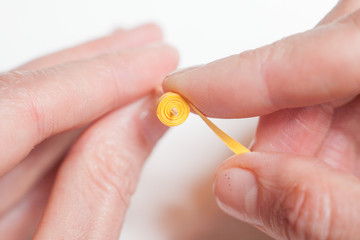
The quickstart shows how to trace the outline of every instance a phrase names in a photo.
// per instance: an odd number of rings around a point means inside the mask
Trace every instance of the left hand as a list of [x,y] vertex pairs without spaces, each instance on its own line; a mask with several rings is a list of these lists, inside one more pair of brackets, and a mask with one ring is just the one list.
[[174,49],[161,42],[162,38],[160,29],[154,25],[147,25],[131,30],[119,30],[109,36],[35,60],[15,70],[0,75],[0,135],[0,228],[1,238],[12,239],[28,239],[36,233],[34,239],[118,239],[124,216],[144,161],[157,141],[167,129],[157,120],[154,108],[157,97],[153,92],[168,72],[173,71],[176,67],[179,57]]

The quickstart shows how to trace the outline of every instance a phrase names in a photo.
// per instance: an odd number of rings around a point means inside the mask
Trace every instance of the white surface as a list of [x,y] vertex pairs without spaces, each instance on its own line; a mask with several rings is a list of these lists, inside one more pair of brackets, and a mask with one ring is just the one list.
[[[163,27],[167,41],[177,47],[181,55],[181,67],[204,63],[248,49],[255,48],[291,34],[311,28],[335,5],[336,0],[224,0],[220,1],[202,0],[184,0],[180,1],[158,0],[131,0],[127,1],[105,0],[100,1],[88,0],[63,0],[59,1],[39,0],[2,0],[0,4],[0,72],[9,69],[38,56],[109,33],[116,27],[131,27],[150,21],[158,23]],[[130,240],[155,239],[190,239],[186,233],[190,228],[185,222],[192,218],[201,223],[208,223],[204,212],[198,211],[191,204],[194,188],[203,180],[205,188],[210,188],[211,173],[219,163],[231,154],[207,127],[196,116],[191,116],[185,124],[172,130],[163,138],[146,165],[140,183],[129,210],[121,238]],[[245,143],[249,141],[256,125],[256,120],[217,120],[220,126],[236,138]],[[176,229],[171,233],[163,230],[166,213],[169,208],[176,209],[181,212],[194,210],[198,215],[189,214],[177,223],[179,235],[175,236]],[[205,239],[207,229],[202,231],[194,239]],[[205,202],[212,201],[211,194],[206,196]],[[249,235],[244,239],[253,239]],[[178,146],[185,150],[180,151]]]

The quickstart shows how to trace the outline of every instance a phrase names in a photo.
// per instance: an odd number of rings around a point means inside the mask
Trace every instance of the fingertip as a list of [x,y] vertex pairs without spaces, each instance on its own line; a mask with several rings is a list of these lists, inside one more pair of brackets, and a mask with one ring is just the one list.
[[141,46],[145,46],[149,44],[163,41],[163,34],[161,29],[158,25],[151,23],[142,25],[130,29],[120,28],[116,28],[112,33],[112,34],[99,40],[95,40],[93,43],[106,46],[106,52],[122,49],[137,47]]
[[179,82],[174,79],[177,79],[173,77],[172,74],[167,76],[166,76],[163,82],[162,87],[164,92],[175,92],[179,93],[179,87],[177,86],[177,82]]
[[[242,155],[234,156],[223,163],[217,171],[214,186],[214,192],[220,208],[230,215],[252,224],[263,226],[267,233],[278,238],[290,237],[296,239],[306,236],[321,239],[343,230],[342,221],[349,222],[349,219],[354,219],[352,213],[354,209],[358,209],[358,205],[351,200],[358,194],[359,186],[357,178],[355,186],[353,176],[333,169],[318,159],[289,154],[275,153],[247,153]],[[339,210],[339,206],[351,206]]]
[[113,35],[127,33],[125,32],[134,33],[143,33],[141,32],[148,33],[154,33],[152,34],[159,36],[161,40],[163,36],[163,32],[161,28],[158,24],[150,22],[151,23],[147,23],[136,26],[132,28],[125,28],[120,26],[115,28],[112,33]]
[[[230,56],[186,71],[169,75],[164,81],[163,86],[164,90],[176,92],[183,96],[187,99],[202,112],[206,115],[212,117],[219,117],[224,118],[237,116],[240,117],[238,113],[241,112],[244,117],[249,116],[246,112],[252,109],[248,106],[254,101],[258,101],[258,98],[254,96],[252,89],[247,88],[247,83],[239,84],[242,80],[237,72],[240,71],[238,67],[234,65],[235,60],[237,57]],[[241,108],[242,105],[248,108]]]
[[[155,48],[160,48],[161,52],[164,53],[163,58],[160,59],[166,75],[167,74],[175,70],[178,65],[179,61],[179,54],[178,50],[174,47],[168,44],[164,43],[161,43],[157,42],[159,43],[149,44],[148,47]],[[167,75],[163,76],[165,77]]]
[[[169,45],[162,42],[154,42],[143,46],[114,52],[108,54],[104,54],[97,57],[103,59],[108,59],[107,62],[111,61],[115,62],[115,69],[123,69],[124,67],[124,62],[128,62],[125,66],[128,65],[127,69],[131,72],[137,75],[141,75],[146,76],[154,84],[156,84],[152,86],[155,87],[161,83],[163,79],[169,72],[173,71],[177,67],[179,60],[179,55],[177,50],[173,47]],[[137,71],[135,71],[135,67],[130,65],[137,65]]]
[[151,22],[149,23],[147,23],[136,28],[136,29],[140,30],[142,29],[146,29],[150,31],[158,34],[158,35],[163,37],[163,32],[161,28],[158,24]]
[[217,177],[218,173],[226,170],[232,168],[249,168],[249,167],[246,163],[250,161],[254,162],[253,161],[253,159],[260,157],[260,154],[262,153],[254,152],[247,152],[249,153],[237,154],[239,155],[234,155],[225,160],[220,164],[216,170],[214,175],[214,179]]
[[183,69],[178,69],[173,72],[172,72],[166,76],[163,82],[163,88],[164,92],[172,91],[175,92],[180,92],[181,90],[181,82],[183,81],[182,77],[184,77],[182,75],[196,69],[200,67],[201,66],[190,66],[192,67],[181,68]]
[[219,166],[214,175],[213,188],[215,197],[219,207],[227,214],[241,220],[252,224],[263,225],[257,215],[258,193],[259,190],[258,185],[257,174],[252,170],[250,166],[247,166],[247,162],[251,161],[257,157],[258,153],[253,153],[251,152],[238,155],[234,155],[226,160]]
[[130,30],[130,31],[134,33],[138,33],[144,36],[145,37],[150,37],[159,41],[163,40],[163,32],[160,26],[154,23],[147,23],[134,28]]
[[112,32],[111,35],[121,35],[125,33],[126,32],[128,31],[120,27],[119,28],[115,28]]
[[257,201],[258,191],[257,182],[256,178],[252,172],[248,170],[240,168],[229,168],[218,172],[214,184],[214,192],[216,200],[219,206],[223,211],[229,215],[241,220],[245,221],[249,223],[256,224],[260,225],[261,223],[257,217]]
[[174,62],[172,64],[172,71],[176,68],[179,62],[180,56],[178,50],[174,47],[168,44],[165,44],[165,47],[174,60]]
[[140,112],[138,117],[140,124],[140,130],[146,141],[150,147],[153,147],[161,137],[168,129],[168,127],[160,122],[161,121],[157,118],[156,111],[156,103],[158,99],[161,95],[163,91],[156,89],[145,99],[143,105],[140,109]]
[[140,51],[145,50],[149,55],[150,53],[152,60],[152,64],[155,66],[150,70],[153,72],[162,72],[161,77],[156,79],[159,85],[160,85],[163,80],[167,74],[175,70],[178,65],[179,61],[179,54],[177,50],[177,49],[170,45],[162,42],[156,42],[154,43],[148,44],[143,47]]

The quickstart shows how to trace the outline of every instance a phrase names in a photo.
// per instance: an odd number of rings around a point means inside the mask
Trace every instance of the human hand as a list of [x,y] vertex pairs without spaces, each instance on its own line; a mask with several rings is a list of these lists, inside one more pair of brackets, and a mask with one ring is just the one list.
[[11,72],[0,74],[0,102],[1,110],[0,130],[1,134],[0,143],[1,160],[0,169],[0,228],[1,238],[12,239],[29,239],[34,233],[41,218],[41,222],[34,239],[117,239],[130,197],[134,190],[141,167],[156,142],[167,129],[156,118],[154,107],[157,96],[152,90],[159,85],[167,73],[175,69],[178,59],[176,51],[161,42],[162,38],[160,29],[153,25],[147,25],[131,30],[119,30],[109,36],[35,60]]
[[229,57],[195,68],[169,76],[164,83],[165,90],[179,93],[188,99],[205,114],[212,117],[233,118],[261,116],[256,135],[256,141],[252,148],[253,152],[232,157],[223,163],[216,172],[214,186],[215,195],[220,207],[228,214],[254,225],[276,239],[352,239],[360,237],[360,179],[359,151],[360,139],[359,135],[360,125],[359,119],[360,97],[360,70],[358,61],[360,53],[360,9],[360,2],[343,0],[315,29],[292,36],[265,47]]

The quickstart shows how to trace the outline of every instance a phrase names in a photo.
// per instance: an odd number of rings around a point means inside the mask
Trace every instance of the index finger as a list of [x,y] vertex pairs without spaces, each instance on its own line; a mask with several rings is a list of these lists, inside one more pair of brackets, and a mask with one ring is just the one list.
[[37,71],[12,72],[0,75],[0,90],[1,94],[0,103],[0,112],[1,116],[0,129],[2,136],[0,143],[1,160],[0,165],[0,176],[14,166],[32,150],[34,146],[48,137],[61,132],[77,128],[86,125],[107,112],[127,104],[146,94],[159,84],[165,74],[173,70],[177,64],[177,52],[168,45],[161,44],[156,46],[150,46],[104,55],[91,59],[77,61]]
[[200,110],[208,116],[229,118],[236,117],[248,117],[262,115],[282,109],[308,106],[356,95],[360,89],[360,69],[358,65],[358,57],[360,53],[360,12],[358,11],[341,20],[279,41],[271,45],[218,60],[198,68],[178,74],[168,76],[164,83],[165,90],[179,93],[188,99]]
[[123,109],[117,110],[105,116],[88,128],[72,148],[60,168],[42,220],[34,239],[38,240],[47,239],[101,239],[114,240],[119,238],[119,234],[131,197],[135,190],[144,162],[159,138],[168,129],[157,118],[155,112],[155,102],[157,95],[153,94]]
[[340,0],[336,6],[322,19],[318,25],[323,25],[329,23],[342,16],[344,16],[350,13],[354,12],[359,9],[360,5],[360,1],[354,0]]

